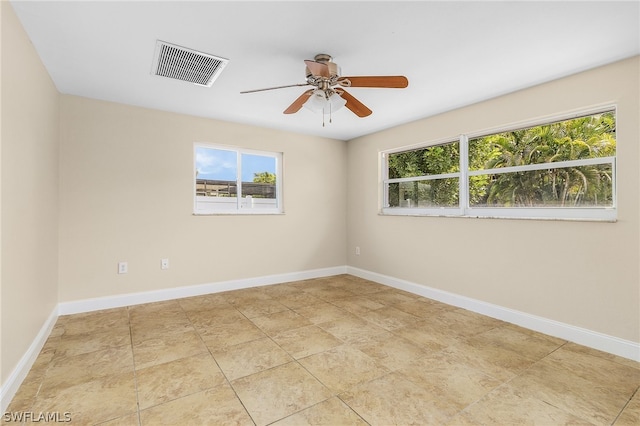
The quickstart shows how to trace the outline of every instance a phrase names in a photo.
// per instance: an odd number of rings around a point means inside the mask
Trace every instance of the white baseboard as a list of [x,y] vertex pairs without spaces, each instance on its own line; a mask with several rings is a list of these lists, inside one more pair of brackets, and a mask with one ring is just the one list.
[[560,322],[522,312],[422,285],[369,271],[348,266],[347,273],[356,276],[432,299],[524,327],[536,331],[629,359],[640,362],[640,343],[630,341]]
[[346,274],[347,266],[334,267],[303,271],[243,279],[218,282],[144,292],[126,294],[59,303],[58,309],[59,315],[66,315],[135,305],[176,299],[220,292],[289,282],[342,274]]
[[58,307],[56,306],[48,317],[33,341],[7,379],[0,388],[0,413],[4,413],[12,399],[15,395],[20,386],[28,374],[49,336],[58,318]]

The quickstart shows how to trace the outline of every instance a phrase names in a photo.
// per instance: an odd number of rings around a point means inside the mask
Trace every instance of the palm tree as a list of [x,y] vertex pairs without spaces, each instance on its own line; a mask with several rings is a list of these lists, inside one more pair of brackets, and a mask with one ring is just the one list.
[[[541,164],[611,156],[615,155],[616,144],[615,137],[615,119],[613,112],[609,112],[526,129],[487,136],[470,142],[485,147],[484,152],[490,151],[488,159],[480,169],[489,169],[536,164]],[[483,202],[488,205],[522,207],[608,204],[612,201],[611,181],[611,166],[604,164],[572,166],[508,173],[494,174],[485,188],[486,197]],[[482,151],[476,147],[475,151]]]

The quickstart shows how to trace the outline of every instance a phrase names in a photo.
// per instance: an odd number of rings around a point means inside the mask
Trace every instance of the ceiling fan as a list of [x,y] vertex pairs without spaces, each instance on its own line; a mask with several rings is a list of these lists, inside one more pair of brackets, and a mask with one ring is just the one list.
[[363,76],[349,77],[341,76],[339,67],[328,54],[318,54],[311,60],[305,60],[306,68],[306,83],[303,83],[245,91],[241,94],[299,86],[314,86],[315,88],[307,90],[294,101],[289,107],[284,110],[284,114],[292,114],[297,112],[304,106],[314,111],[320,111],[331,114],[331,112],[345,106],[359,117],[365,117],[370,115],[372,111],[343,88],[348,87],[389,88],[405,88],[409,85],[407,78],[403,76]]

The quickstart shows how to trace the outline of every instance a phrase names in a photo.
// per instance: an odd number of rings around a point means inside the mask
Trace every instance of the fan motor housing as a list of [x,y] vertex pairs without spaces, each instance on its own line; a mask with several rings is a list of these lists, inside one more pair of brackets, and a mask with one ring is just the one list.
[[[330,79],[333,78],[339,77],[341,71],[339,65],[332,61],[332,55],[322,53],[315,55],[314,60],[317,62],[325,64],[328,68]],[[307,66],[306,71],[306,75],[307,79],[315,77],[313,75]]]

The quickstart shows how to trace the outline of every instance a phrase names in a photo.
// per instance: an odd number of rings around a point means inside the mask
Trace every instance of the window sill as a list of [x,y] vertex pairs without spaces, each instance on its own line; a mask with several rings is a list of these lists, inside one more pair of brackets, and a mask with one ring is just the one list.
[[284,212],[259,212],[253,211],[249,212],[249,211],[244,212],[234,211],[232,212],[193,212],[192,215],[195,216],[254,216],[259,215],[257,216],[272,215],[284,215]]
[[615,210],[604,211],[600,211],[596,214],[581,216],[538,216],[525,212],[521,212],[517,215],[506,215],[493,212],[489,214],[469,213],[465,214],[461,213],[429,212],[410,212],[406,210],[401,211],[383,210],[378,213],[379,216],[396,216],[419,217],[435,217],[456,218],[479,219],[535,220],[548,221],[596,222],[613,223],[618,222]]

